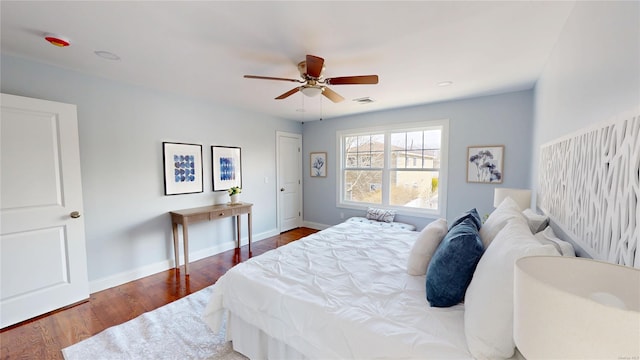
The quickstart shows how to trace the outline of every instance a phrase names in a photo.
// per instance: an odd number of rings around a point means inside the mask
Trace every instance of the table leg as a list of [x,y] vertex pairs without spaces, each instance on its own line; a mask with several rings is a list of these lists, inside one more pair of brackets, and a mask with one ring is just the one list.
[[237,248],[240,252],[241,246],[241,217],[242,216],[238,215],[236,217],[236,226],[237,244]]
[[251,249],[252,235],[252,215],[250,210],[247,214],[248,214],[248,243],[249,257],[253,256],[252,255]]
[[175,257],[175,268],[179,270],[179,241],[178,228],[178,224],[174,222],[173,224],[172,222],[173,234],[174,255]]
[[189,255],[188,246],[188,227],[186,222],[184,222],[183,225],[183,239],[184,247],[185,275],[189,275],[188,267],[189,263],[189,258],[188,260]]

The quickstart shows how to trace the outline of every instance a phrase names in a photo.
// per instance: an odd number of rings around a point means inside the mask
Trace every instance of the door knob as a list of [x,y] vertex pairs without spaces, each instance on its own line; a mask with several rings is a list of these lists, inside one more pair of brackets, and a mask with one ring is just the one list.
[[285,188],[281,188],[280,191],[283,192],[285,191]]
[[79,212],[78,211],[74,211],[70,213],[70,217],[76,219],[74,218],[79,218],[81,216]]

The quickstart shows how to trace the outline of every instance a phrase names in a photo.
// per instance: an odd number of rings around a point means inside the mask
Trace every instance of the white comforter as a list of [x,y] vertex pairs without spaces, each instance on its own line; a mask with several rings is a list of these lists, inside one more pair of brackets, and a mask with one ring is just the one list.
[[360,359],[396,359],[407,358],[424,359],[471,358],[466,345],[463,322],[464,312],[463,305],[446,308],[431,308],[425,299],[425,276],[410,276],[405,272],[409,251],[419,233],[395,228],[384,228],[358,223],[343,223],[241,263],[230,270],[215,283],[212,298],[205,311],[205,321],[215,332],[219,329],[226,309],[310,358],[323,359],[355,358]]

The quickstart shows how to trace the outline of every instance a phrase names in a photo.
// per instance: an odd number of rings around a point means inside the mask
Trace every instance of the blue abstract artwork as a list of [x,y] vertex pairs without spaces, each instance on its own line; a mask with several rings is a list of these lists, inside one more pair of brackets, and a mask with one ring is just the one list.
[[174,175],[175,183],[195,182],[196,178],[195,165],[195,159],[194,155],[182,155],[174,154]]
[[212,156],[212,173],[213,191],[222,191],[230,189],[232,187],[242,187],[242,173],[241,150],[239,147],[221,146],[211,146]]
[[165,195],[187,194],[190,193],[203,192],[202,157],[202,145],[194,144],[163,142],[164,183],[165,191]]
[[220,157],[220,180],[222,181],[235,180],[236,172],[234,158],[230,157]]

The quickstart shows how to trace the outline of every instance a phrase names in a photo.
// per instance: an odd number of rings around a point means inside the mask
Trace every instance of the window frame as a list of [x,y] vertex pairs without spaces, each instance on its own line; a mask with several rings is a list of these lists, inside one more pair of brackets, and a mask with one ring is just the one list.
[[[443,119],[409,123],[393,124],[363,128],[336,130],[337,157],[336,166],[336,181],[337,187],[336,196],[336,207],[343,208],[365,210],[369,207],[373,207],[396,210],[398,214],[414,216],[445,217],[447,204],[449,122],[449,119]],[[440,167],[438,171],[438,210],[393,205],[389,205],[390,175],[391,171],[433,171],[433,169],[424,168],[418,169],[406,169],[391,167],[391,134],[399,132],[423,131],[437,129],[441,130],[440,157]],[[377,134],[382,133],[384,137],[384,162],[382,170],[382,203],[370,203],[345,200],[345,164],[346,160],[343,141],[345,137]]]

